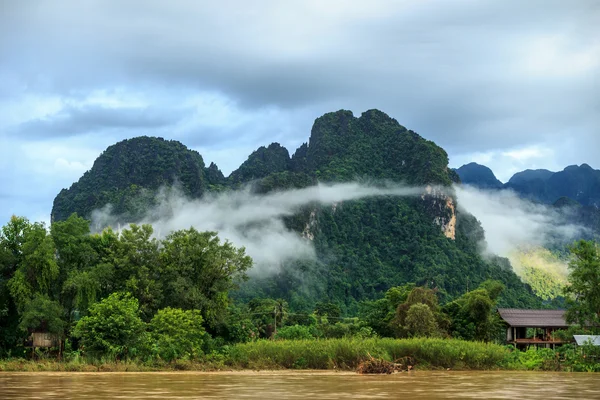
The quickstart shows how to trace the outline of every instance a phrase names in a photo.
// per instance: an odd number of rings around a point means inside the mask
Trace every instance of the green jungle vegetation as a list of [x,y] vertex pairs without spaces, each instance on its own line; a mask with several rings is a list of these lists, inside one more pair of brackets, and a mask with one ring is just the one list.
[[[506,258],[480,256],[480,244],[486,237],[477,219],[460,209],[455,197],[433,193],[419,198],[380,197],[327,206],[310,205],[284,220],[287,227],[299,233],[310,230],[318,261],[285,263],[277,273],[261,277],[247,277],[253,262],[242,249],[219,239],[216,233],[185,229],[156,240],[151,225],[132,225],[118,233],[104,226],[89,227],[94,210],[107,209],[124,221],[135,221],[156,204],[162,188],[178,186],[188,198],[201,198],[205,193],[229,191],[248,186],[257,193],[305,187],[320,182],[343,182],[371,178],[421,186],[434,185],[448,186],[460,179],[449,167],[446,151],[402,126],[381,111],[369,110],[356,119],[349,110],[326,114],[315,121],[309,141],[291,155],[277,143],[259,149],[226,179],[214,163],[207,168],[201,156],[177,142],[145,137],[123,141],[108,148],[81,179],[55,197],[50,227],[14,216],[0,232],[0,357],[7,359],[0,368],[36,368],[21,358],[57,357],[58,348],[31,354],[22,346],[29,332],[44,331],[63,339],[61,368],[85,369],[91,366],[126,365],[125,369],[226,367],[243,368],[254,366],[351,368],[371,353],[390,360],[409,350],[422,366],[444,367],[433,359],[460,355],[449,368],[497,368],[520,364],[504,347],[464,341],[491,343],[501,341],[502,327],[495,311],[498,306],[533,308],[552,307],[517,277]],[[568,301],[574,322],[592,316],[595,305],[578,309]],[[585,285],[565,296],[584,299]],[[477,361],[459,364],[469,351]],[[314,358],[317,350],[324,350],[327,358]],[[355,357],[341,358],[346,350]],[[582,257],[594,258],[590,249]]]
[[[5,360],[0,365],[2,369],[55,369],[88,370],[93,366],[110,370],[120,363],[131,369],[316,368],[352,369],[369,357],[392,361],[408,356],[422,368],[492,368],[594,370],[599,366],[584,356],[596,350],[587,348],[585,354],[569,345],[556,352],[545,349],[521,354],[494,343],[501,343],[504,330],[495,309],[505,286],[499,281],[489,280],[472,290],[443,303],[440,290],[408,284],[388,289],[382,299],[361,301],[358,316],[344,317],[338,303],[318,302],[310,313],[294,312],[283,299],[255,298],[247,302],[233,301],[229,295],[245,279],[252,262],[243,250],[221,241],[214,232],[199,232],[193,229],[173,232],[162,240],[153,239],[151,225],[132,226],[118,234],[109,228],[98,234],[90,234],[88,222],[73,214],[66,221],[56,222],[47,230],[44,225],[14,217],[2,228],[0,238],[1,282],[0,347]],[[567,321],[596,329],[600,326],[600,287],[588,283],[600,281],[600,250],[595,242],[580,241],[571,248],[570,283],[565,290],[568,307]],[[64,348],[29,351],[23,347],[28,333],[41,331],[54,335],[64,341]],[[47,359],[59,356],[64,361],[60,364]]]
[[[311,205],[299,210],[296,215],[284,219],[287,228],[300,234],[307,233],[312,237],[317,256],[317,262],[290,262],[281,266],[278,273],[248,280],[232,295],[244,304],[255,298],[284,299],[295,312],[311,312],[318,301],[338,304],[344,316],[357,316],[362,300],[378,300],[389,288],[410,283],[436,288],[444,301],[449,301],[489,279],[500,280],[506,288],[499,300],[500,305],[519,307],[542,307],[544,302],[514,273],[507,259],[481,257],[479,244],[485,236],[478,221],[466,212],[458,211],[456,198],[433,194],[422,198],[377,197],[327,206]],[[234,190],[243,186],[259,193],[306,187],[320,182],[331,183],[359,180],[391,181],[411,185],[450,185],[458,180],[456,173],[448,167],[448,157],[443,149],[404,127],[381,111],[370,109],[357,118],[349,111],[342,110],[318,117],[313,126],[309,141],[298,148],[291,157],[285,148],[276,143],[258,149],[226,179],[213,163],[207,169],[201,156],[177,142],[147,137],[131,139],[113,145],[100,155],[90,170],[68,189],[62,190],[55,199],[52,214],[53,222],[63,221],[74,213],[91,220],[93,210],[109,208],[122,224],[136,221],[155,204],[162,188],[176,186],[189,198],[200,198],[206,193]],[[443,233],[443,226],[456,217],[454,240]],[[94,226],[93,231],[99,231],[104,226]]]
[[521,277],[521,279],[532,287],[533,292],[544,300],[549,301],[561,298],[567,283],[568,270],[567,266],[568,262],[568,257],[541,247],[535,247],[533,248],[523,249],[516,251],[510,258],[511,264],[516,273]]

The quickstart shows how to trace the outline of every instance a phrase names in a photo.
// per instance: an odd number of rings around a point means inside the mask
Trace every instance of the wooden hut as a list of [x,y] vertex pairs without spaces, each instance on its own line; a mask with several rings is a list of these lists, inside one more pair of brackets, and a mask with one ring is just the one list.
[[561,345],[567,343],[553,336],[556,330],[569,328],[569,324],[566,323],[564,310],[538,310],[516,309],[499,308],[498,313],[506,325],[506,342],[520,349],[524,349],[530,346],[543,347],[554,349],[557,345]]
[[31,332],[26,342],[26,347],[39,348],[60,347],[61,341],[58,335],[46,332]]
[[35,356],[35,349],[39,348],[44,349],[57,349],[58,353],[57,352],[59,359],[62,354],[62,345],[63,345],[61,336],[57,334],[48,332],[45,327],[45,323],[40,329],[34,329],[29,331],[29,335],[25,341],[25,348],[31,348],[31,355],[33,359]]

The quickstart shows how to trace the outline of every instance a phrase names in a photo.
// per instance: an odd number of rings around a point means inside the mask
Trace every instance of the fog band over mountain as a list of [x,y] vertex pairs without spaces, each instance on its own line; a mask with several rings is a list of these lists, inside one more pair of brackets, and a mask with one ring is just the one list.
[[514,270],[518,275],[523,276],[524,272],[523,268],[534,266],[556,276],[566,277],[568,273],[566,261],[549,256],[550,252],[541,248],[560,248],[582,236],[588,228],[568,223],[567,215],[563,211],[550,206],[532,202],[521,198],[514,192],[510,190],[482,190],[466,185],[456,185],[455,190],[460,208],[466,210],[478,219],[485,231],[485,241],[482,245],[483,254],[496,254],[508,258]]
[[[193,227],[201,231],[216,231],[222,239],[227,239],[237,246],[244,246],[255,263],[254,273],[277,271],[282,263],[295,260],[310,260],[316,257],[309,226],[302,234],[285,227],[284,217],[293,216],[306,207],[320,205],[332,206],[340,202],[380,196],[420,196],[431,190],[423,187],[411,187],[394,184],[373,185],[354,182],[328,185],[322,184],[305,188],[259,194],[251,191],[249,187],[239,190],[207,195],[200,199],[190,199],[174,188],[161,190],[157,196],[157,205],[149,210],[141,220],[128,221],[117,215],[112,215],[110,206],[92,212],[92,226],[101,227],[109,225],[115,228],[134,222],[140,224],[152,224],[156,237],[164,237],[173,231]],[[485,231],[485,241],[482,245],[483,253],[495,254],[509,258],[518,272],[518,260],[513,256],[516,251],[558,242],[564,243],[574,239],[584,228],[574,225],[561,223],[563,216],[553,208],[521,199],[512,190],[486,191],[463,185],[455,185],[452,189],[456,195],[460,209],[473,215],[480,221]],[[441,194],[445,188],[434,188]]]
[[114,228],[131,222],[152,224],[157,237],[164,237],[173,231],[193,227],[201,231],[216,231],[222,239],[227,239],[237,246],[244,246],[248,255],[252,257],[255,263],[253,271],[257,273],[277,270],[281,264],[287,261],[306,259],[314,259],[316,255],[312,242],[307,238],[285,226],[283,218],[294,215],[304,207],[312,205],[333,205],[340,202],[378,196],[419,196],[425,192],[425,188],[386,185],[374,186],[357,183],[345,183],[329,185],[321,184],[305,188],[262,194],[253,193],[249,188],[217,194],[208,194],[201,199],[188,199],[175,189],[163,189],[158,196],[158,205],[147,212],[144,218],[138,221],[124,221],[118,216],[112,215],[109,207],[94,211],[92,215],[92,226],[100,227],[110,225]]
[[474,215],[481,223],[485,231],[486,247],[487,252],[507,257],[516,249],[558,243],[563,243],[573,240],[586,229],[583,227],[564,222],[564,215],[556,209],[546,205],[534,203],[521,198],[514,192],[510,190],[498,190],[494,191],[482,190],[470,186],[456,185],[455,190],[460,208]]

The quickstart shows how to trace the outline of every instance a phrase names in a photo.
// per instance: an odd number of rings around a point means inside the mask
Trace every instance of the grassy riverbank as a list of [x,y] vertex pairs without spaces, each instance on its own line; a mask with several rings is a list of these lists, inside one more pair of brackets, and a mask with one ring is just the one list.
[[68,353],[61,362],[54,359],[28,360],[20,359],[0,360],[0,371],[75,371],[90,372],[105,371],[126,372],[196,370],[200,371],[239,370],[317,369],[322,370],[355,370],[361,362],[374,358],[389,361],[407,360],[419,370],[438,369],[467,370],[560,370],[589,371],[600,370],[600,365],[584,357],[572,348],[561,353],[546,349],[520,352],[495,344],[447,339],[385,339],[347,339],[260,341],[223,347],[218,351],[194,360],[183,359],[167,362],[157,359],[133,359],[117,361],[106,358],[92,359]]

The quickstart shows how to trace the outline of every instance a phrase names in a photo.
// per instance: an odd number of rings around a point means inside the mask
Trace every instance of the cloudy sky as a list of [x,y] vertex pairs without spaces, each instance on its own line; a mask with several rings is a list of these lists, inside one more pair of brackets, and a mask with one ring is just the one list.
[[312,0],[260,1],[93,1],[22,1],[0,0],[0,205],[1,225],[14,213],[35,220],[48,220],[54,196],[81,176],[106,147],[122,139],[146,134],[178,140],[201,153],[207,162],[214,161],[227,175],[258,147],[278,140],[291,151],[308,139],[314,119],[326,112],[347,108],[357,114],[376,107],[447,150],[454,168],[473,160],[490,166],[504,182],[515,172],[528,168],[563,169],[566,165],[586,163],[600,169],[600,2],[594,0],[464,1],[433,0],[387,1]]

